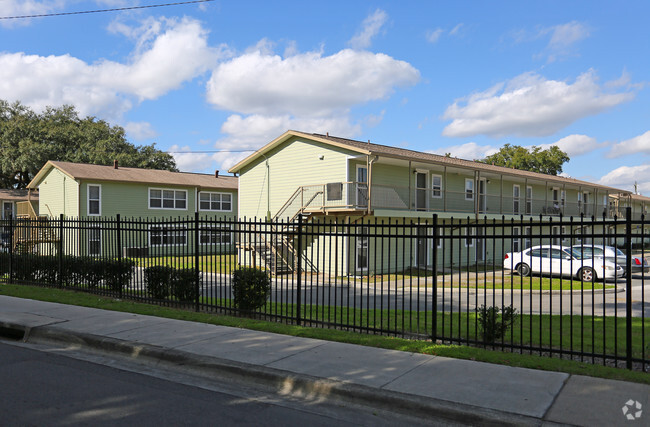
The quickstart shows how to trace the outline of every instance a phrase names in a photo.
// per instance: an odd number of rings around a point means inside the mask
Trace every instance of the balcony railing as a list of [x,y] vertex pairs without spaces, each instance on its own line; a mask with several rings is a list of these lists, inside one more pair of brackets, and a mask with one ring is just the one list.
[[[277,218],[293,217],[298,213],[342,211],[351,210],[360,211],[367,210],[370,204],[371,211],[378,209],[431,212],[444,212],[464,214],[500,215],[551,216],[571,216],[576,217],[582,214],[587,217],[607,218],[622,217],[619,211],[601,203],[556,201],[547,199],[504,196],[497,194],[483,194],[472,192],[445,191],[439,188],[414,188],[374,184],[370,189],[367,183],[355,182],[339,182],[316,185],[300,186],[275,217]],[[638,220],[643,212],[633,211],[633,218]]]

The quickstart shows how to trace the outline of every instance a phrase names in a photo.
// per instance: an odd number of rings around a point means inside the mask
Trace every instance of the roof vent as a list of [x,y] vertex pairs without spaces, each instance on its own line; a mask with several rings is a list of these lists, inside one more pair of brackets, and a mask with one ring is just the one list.
[[115,158],[114,163],[113,165],[114,169],[118,169],[118,160],[116,159]]
[[219,170],[215,170],[215,178],[219,178]]

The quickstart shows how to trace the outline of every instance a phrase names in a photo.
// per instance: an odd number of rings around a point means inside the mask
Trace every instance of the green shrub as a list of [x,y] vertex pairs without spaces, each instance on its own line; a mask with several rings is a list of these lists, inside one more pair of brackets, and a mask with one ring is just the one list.
[[129,285],[132,279],[133,271],[135,267],[135,261],[128,259],[124,259],[121,261],[114,260],[103,260],[97,263],[102,265],[104,276],[104,284],[114,291],[121,291],[123,287]]
[[195,301],[198,296],[196,285],[196,271],[193,269],[179,269],[173,271],[171,283],[171,294],[180,301],[187,302]]
[[[497,340],[502,340],[510,326],[513,325],[517,318],[517,310],[511,306],[503,307],[502,311],[498,306],[489,306],[482,305],[477,309],[479,329],[483,342],[492,344]],[[502,315],[499,315],[499,311],[501,311]]]
[[269,295],[271,286],[270,278],[265,271],[254,268],[242,267],[232,272],[232,281],[231,283],[235,306],[242,310],[255,310],[265,305]]
[[156,299],[164,299],[170,296],[171,290],[171,279],[173,268],[165,266],[154,266],[145,268],[144,273],[144,281],[147,292],[150,296]]

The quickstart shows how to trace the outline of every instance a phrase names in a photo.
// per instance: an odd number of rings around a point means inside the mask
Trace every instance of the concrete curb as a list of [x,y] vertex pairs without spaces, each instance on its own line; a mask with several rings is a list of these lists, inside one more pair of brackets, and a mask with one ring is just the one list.
[[470,425],[519,426],[525,425],[536,426],[549,423],[537,418],[436,399],[423,397],[387,390],[295,373],[268,367],[212,357],[198,355],[182,351],[79,332],[73,332],[50,326],[27,327],[23,325],[0,323],[0,327],[10,331],[13,336],[23,332],[22,341],[37,344],[48,344],[65,345],[133,359],[152,362],[203,377],[208,375],[242,383],[253,384],[269,388],[275,393],[301,398],[327,398],[372,407],[423,418],[432,417]]

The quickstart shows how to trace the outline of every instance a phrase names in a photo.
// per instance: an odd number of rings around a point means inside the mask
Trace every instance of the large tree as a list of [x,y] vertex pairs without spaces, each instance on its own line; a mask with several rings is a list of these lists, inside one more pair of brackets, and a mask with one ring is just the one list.
[[530,149],[515,145],[505,144],[498,152],[479,161],[484,163],[541,173],[552,175],[557,175],[562,172],[562,167],[565,162],[570,161],[568,155],[556,146],[543,150],[539,146],[534,146]]
[[57,108],[48,107],[42,113],[38,114],[18,102],[12,104],[0,99],[0,188],[24,188],[45,163],[50,160],[77,162],[104,165],[111,165],[115,159],[123,166],[177,171],[174,158],[169,154],[155,148],[155,144],[140,146],[136,146],[127,141],[124,129],[119,126],[112,126],[105,121],[92,117],[81,118],[73,106],[64,106]]

